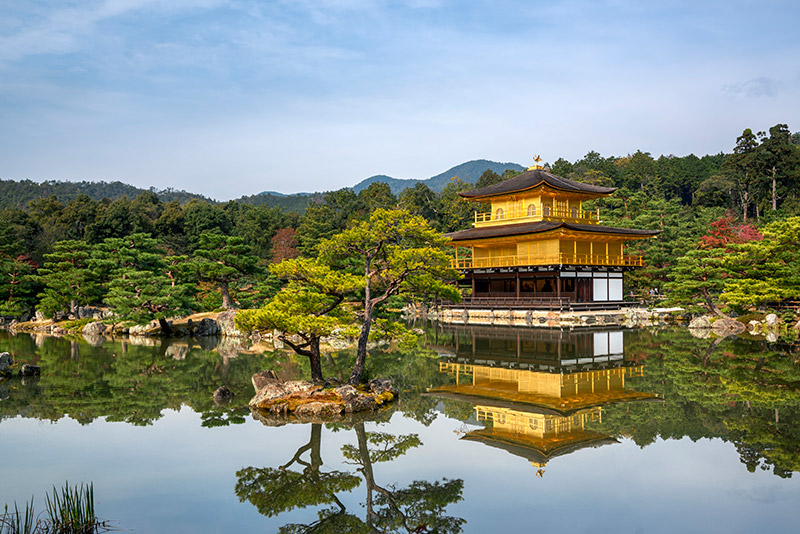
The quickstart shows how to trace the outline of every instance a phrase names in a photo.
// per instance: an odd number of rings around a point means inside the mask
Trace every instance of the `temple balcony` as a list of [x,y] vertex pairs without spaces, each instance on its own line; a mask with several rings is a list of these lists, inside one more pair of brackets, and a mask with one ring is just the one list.
[[515,223],[549,221],[561,221],[584,224],[599,224],[599,210],[588,211],[575,208],[567,210],[552,209],[548,206],[544,206],[541,211],[517,210],[505,210],[499,209],[492,212],[474,212],[474,227],[485,227]]
[[486,258],[458,258],[451,261],[451,267],[458,269],[470,269],[554,265],[578,265],[601,266],[629,266],[640,267],[644,264],[642,256],[616,255],[598,255],[562,253],[550,256],[528,255],[520,255],[498,256]]

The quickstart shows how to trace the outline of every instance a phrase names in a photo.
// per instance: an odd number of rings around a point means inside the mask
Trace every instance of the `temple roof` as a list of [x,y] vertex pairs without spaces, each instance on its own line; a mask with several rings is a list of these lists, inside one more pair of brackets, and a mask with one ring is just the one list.
[[591,431],[583,431],[567,435],[561,442],[556,441],[550,442],[544,439],[498,432],[487,429],[480,429],[464,435],[461,439],[480,442],[490,446],[505,450],[510,453],[536,463],[544,463],[555,457],[569,454],[577,450],[589,447],[597,447],[620,442],[611,436]]
[[477,239],[514,236],[519,235],[542,233],[560,228],[576,231],[592,233],[626,235],[632,238],[654,236],[659,234],[660,230],[645,230],[613,227],[591,224],[582,224],[558,221],[541,221],[530,223],[520,223],[467,229],[446,234],[444,236],[454,241],[463,241]]
[[605,195],[614,192],[618,188],[598,186],[579,182],[558,176],[543,170],[536,169],[526,171],[519,175],[499,183],[471,191],[459,193],[463,198],[472,199],[521,192],[535,187],[543,183],[560,190],[572,192],[586,193],[594,195]]

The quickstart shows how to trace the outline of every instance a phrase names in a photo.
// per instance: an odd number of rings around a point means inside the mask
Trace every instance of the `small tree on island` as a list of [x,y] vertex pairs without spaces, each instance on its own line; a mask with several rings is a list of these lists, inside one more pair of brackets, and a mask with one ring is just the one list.
[[[301,344],[287,343],[295,352],[309,357],[312,364],[312,379],[322,381],[321,369],[314,365],[319,363],[319,338],[328,335],[339,327],[358,332],[356,360],[348,384],[360,384],[365,368],[368,340],[376,334],[403,338],[407,331],[399,325],[376,319],[379,309],[393,296],[405,295],[411,298],[435,294],[454,300],[458,299],[457,289],[448,282],[456,278],[456,272],[449,267],[450,257],[442,250],[447,240],[419,216],[413,216],[406,210],[377,209],[368,219],[333,237],[320,242],[318,246],[319,256],[317,260],[287,260],[273,267],[274,273],[290,282],[273,300],[260,310],[239,312],[236,319],[237,326],[243,329],[278,329],[285,333],[279,338],[286,343],[288,335],[297,335],[305,341]],[[344,303],[347,295],[363,295],[362,308],[351,311]]]
[[[235,318],[237,327],[245,330],[260,329],[271,329],[283,332],[278,338],[298,354],[309,358],[312,382],[322,383],[324,379],[321,368],[320,338],[331,334],[335,330],[352,326],[353,314],[340,307],[346,295],[358,289],[361,281],[358,277],[334,270],[323,264],[309,259],[290,259],[271,266],[272,273],[290,282],[272,300],[259,310],[241,310]],[[291,335],[301,338],[302,342],[290,339]]]
[[320,259],[335,268],[359,270],[362,274],[363,307],[359,314],[361,324],[357,347],[356,359],[348,383],[354,385],[360,384],[365,368],[368,342],[376,313],[392,296],[405,295],[412,297],[424,295],[442,295],[454,301],[459,300],[459,294],[455,286],[450,283],[458,275],[450,266],[450,257],[442,250],[448,240],[433,229],[423,217],[410,214],[407,210],[395,210],[378,209],[371,214],[370,218],[319,244]]

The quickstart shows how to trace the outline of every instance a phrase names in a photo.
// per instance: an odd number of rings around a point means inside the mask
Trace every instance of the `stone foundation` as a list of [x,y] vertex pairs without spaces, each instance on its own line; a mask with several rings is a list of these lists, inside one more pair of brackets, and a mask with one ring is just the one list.
[[636,327],[654,326],[674,322],[683,310],[679,308],[657,308],[653,309],[637,308],[626,308],[618,310],[606,310],[571,312],[562,312],[541,310],[450,308],[435,311],[431,310],[427,313],[427,317],[447,324],[463,324],[553,328],[613,325],[613,326]]

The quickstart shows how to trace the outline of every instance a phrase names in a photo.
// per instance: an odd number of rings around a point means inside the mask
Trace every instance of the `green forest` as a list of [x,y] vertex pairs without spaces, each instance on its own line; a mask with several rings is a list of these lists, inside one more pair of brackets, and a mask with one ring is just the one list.
[[[290,258],[316,258],[318,244],[368,219],[376,209],[399,207],[423,218],[440,233],[469,228],[476,206],[462,200],[457,193],[510,178],[519,171],[507,171],[501,175],[488,170],[473,185],[454,175],[439,193],[419,182],[395,195],[386,183],[374,182],[357,193],[350,188],[304,196],[303,205],[288,209],[254,200],[257,195],[221,204],[186,192],[142,190],[116,183],[101,196],[85,182],[63,191],[55,183],[3,182],[4,206],[0,214],[0,316],[23,320],[38,311],[49,317],[72,313],[80,306],[111,307],[119,319],[136,322],[222,308],[253,308],[261,306],[279,290],[282,282],[270,272],[270,265]],[[639,296],[654,290],[693,311],[722,309],[739,313],[800,299],[800,259],[795,252],[800,233],[800,136],[781,123],[762,133],[748,129],[731,142],[732,152],[701,156],[654,156],[641,150],[626,156],[603,156],[593,150],[574,163],[561,158],[547,165],[554,174],[584,182],[619,188],[615,194],[586,207],[600,210],[602,225],[662,230],[656,239],[631,243],[626,253],[643,254],[646,266],[627,275],[626,289]]]

